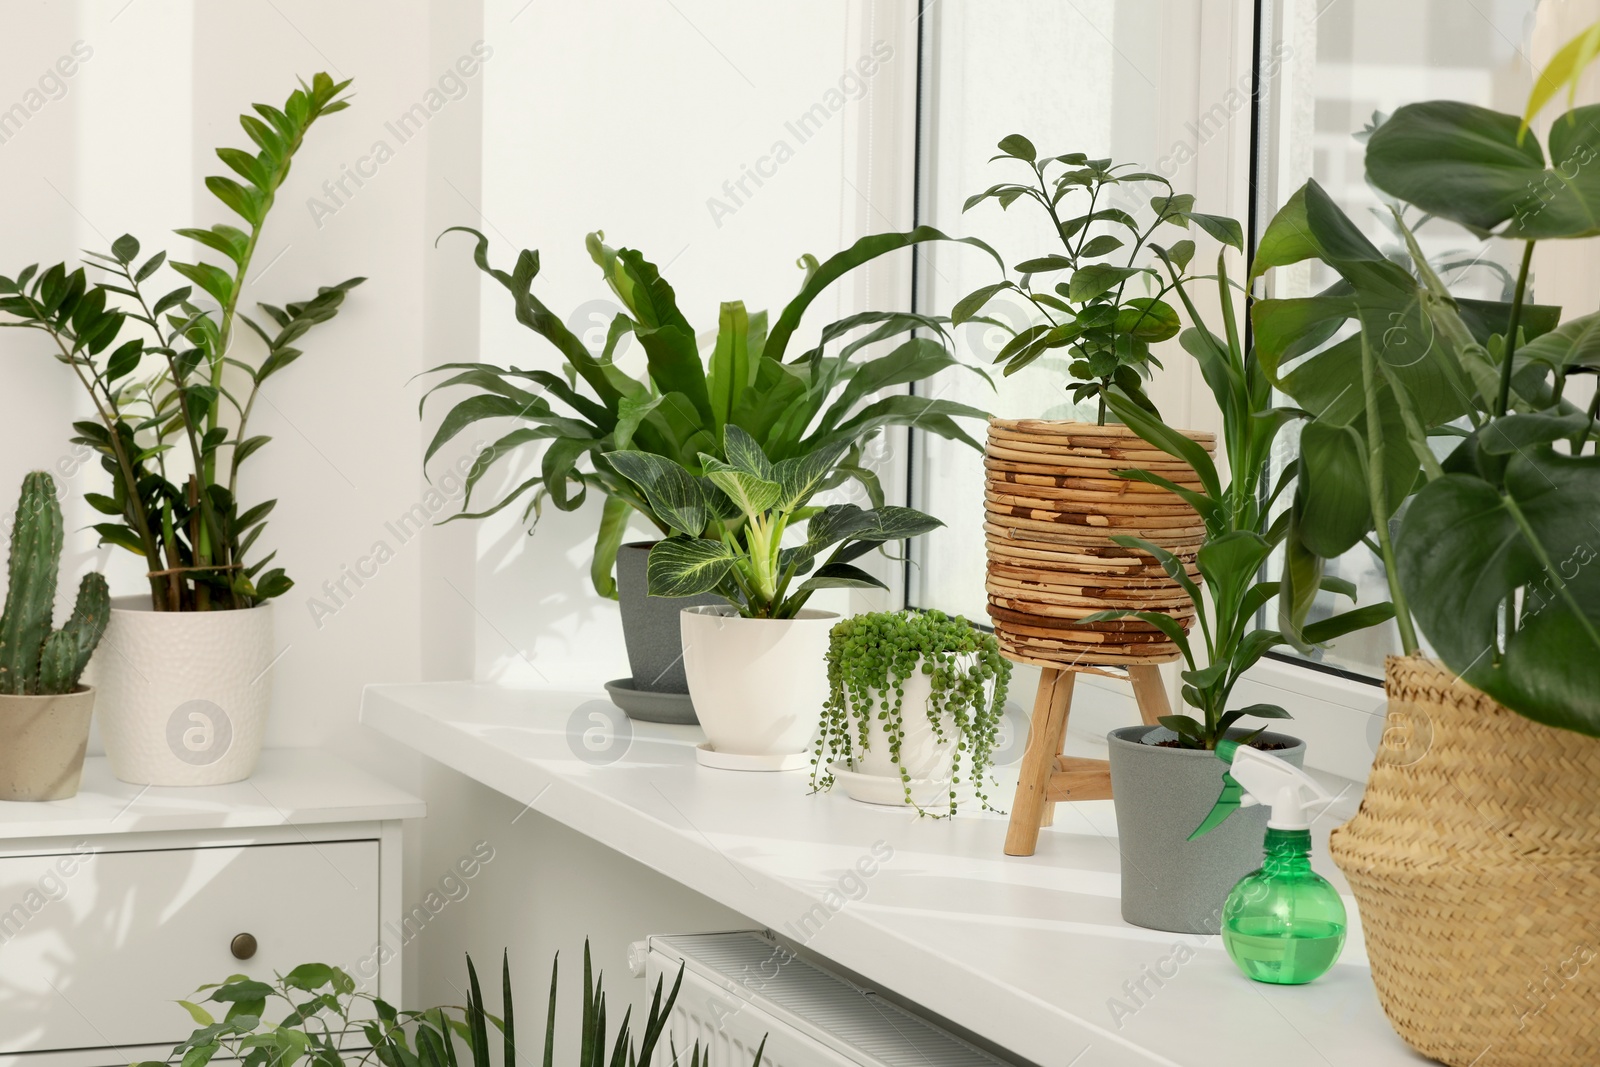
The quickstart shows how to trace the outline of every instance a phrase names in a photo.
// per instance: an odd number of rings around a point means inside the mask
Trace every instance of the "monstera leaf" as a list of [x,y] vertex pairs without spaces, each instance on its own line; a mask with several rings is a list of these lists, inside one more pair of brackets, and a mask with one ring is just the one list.
[[[1514,453],[1505,467],[1503,492],[1476,475],[1455,472],[1433,480],[1417,494],[1402,524],[1396,544],[1400,580],[1422,630],[1444,662],[1471,684],[1518,712],[1546,724],[1600,737],[1600,531],[1592,524],[1593,502],[1600,498],[1600,456],[1562,456],[1546,445]],[[1502,642],[1505,605],[1521,593],[1516,629]]]
[[1581,106],[1554,120],[1549,137],[1549,164],[1535,136],[1520,136],[1521,118],[1458,101],[1433,101],[1402,106],[1370,136],[1366,156],[1368,178],[1381,190],[1433,214],[1455,221],[1482,237],[1490,233],[1521,240],[1585,237],[1600,233],[1600,105]]

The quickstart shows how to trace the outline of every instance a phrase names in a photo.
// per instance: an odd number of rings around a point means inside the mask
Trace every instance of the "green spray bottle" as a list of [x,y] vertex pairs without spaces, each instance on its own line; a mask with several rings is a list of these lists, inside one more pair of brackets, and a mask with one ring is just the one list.
[[1304,771],[1272,755],[1229,740],[1217,745],[1217,755],[1231,767],[1223,773],[1224,787],[1215,806],[1189,839],[1194,840],[1222,823],[1239,808],[1262,804],[1272,809],[1265,840],[1265,856],[1262,867],[1245,876],[1227,896],[1220,932],[1230,957],[1246,976],[1260,982],[1291,985],[1310,982],[1330,969],[1342,953],[1348,918],[1341,898],[1331,884],[1310,866],[1311,837],[1303,806],[1309,801],[1333,799]]

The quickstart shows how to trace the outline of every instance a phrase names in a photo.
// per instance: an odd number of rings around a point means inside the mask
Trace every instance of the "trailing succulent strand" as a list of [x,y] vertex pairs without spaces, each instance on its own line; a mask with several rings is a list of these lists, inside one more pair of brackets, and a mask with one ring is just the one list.
[[835,781],[829,764],[849,764],[869,747],[869,725],[874,717],[880,722],[901,777],[906,801],[924,814],[935,814],[914,803],[911,777],[900,752],[906,733],[903,707],[906,682],[917,672],[930,677],[931,689],[925,713],[937,741],[954,743],[947,816],[957,812],[957,787],[966,773],[982,806],[992,811],[984,786],[1007,694],[1012,665],[1001,656],[996,639],[959,616],[951,617],[937,611],[864,613],[841,621],[832,628],[827,659],[830,691],[813,762],[812,791],[829,790]]
[[95,572],[84,577],[72,617],[60,630],[52,631],[54,601],[63,537],[63,520],[53,480],[46,472],[32,472],[25,477],[12,529],[7,594],[4,610],[0,617],[0,693],[7,695],[53,695],[73,692],[109,620],[109,591],[103,576]]

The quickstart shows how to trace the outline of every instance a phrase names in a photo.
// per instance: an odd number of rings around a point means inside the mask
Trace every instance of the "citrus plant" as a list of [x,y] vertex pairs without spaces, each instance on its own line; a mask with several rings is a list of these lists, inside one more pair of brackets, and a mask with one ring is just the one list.
[[[1051,352],[1066,350],[1073,402],[1097,401],[1098,423],[1106,422],[1108,397],[1120,394],[1151,413],[1156,410],[1143,389],[1153,367],[1161,367],[1150,346],[1178,335],[1181,325],[1176,310],[1164,299],[1174,286],[1156,270],[1154,255],[1159,251],[1170,268],[1186,269],[1196,247],[1187,237],[1164,249],[1151,241],[1163,224],[1186,230],[1194,226],[1242,252],[1243,232],[1236,220],[1194,211],[1194,196],[1175,193],[1166,177],[1079,152],[1041,157],[1030,139],[1015,133],[1000,140],[994,159],[1023,164],[1030,173],[1026,181],[998,183],[966,200],[965,211],[993,198],[1004,211],[1020,199],[1034,203],[1049,220],[1050,244],[1062,247],[1013,265],[1018,277],[980,287],[957,302],[950,317],[954,324],[975,320],[1001,326],[1014,334],[994,358],[1009,376]],[[1015,292],[1031,304],[1039,321],[1018,331],[979,312],[1003,292]],[[1145,222],[1107,201],[1113,194],[1140,183],[1156,183],[1166,191],[1147,200],[1153,216]],[[1143,286],[1144,292],[1129,289],[1130,282]]]

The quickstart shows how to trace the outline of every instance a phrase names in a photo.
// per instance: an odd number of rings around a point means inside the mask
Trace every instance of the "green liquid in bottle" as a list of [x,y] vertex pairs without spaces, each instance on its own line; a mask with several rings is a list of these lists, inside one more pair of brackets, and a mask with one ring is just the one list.
[[1229,895],[1223,916],[1222,937],[1230,956],[1247,978],[1271,984],[1304,984],[1324,974],[1336,962],[1345,941],[1347,914],[1335,888],[1309,867],[1310,835],[1307,831],[1269,829],[1266,837],[1267,856],[1262,868],[1243,878]]

